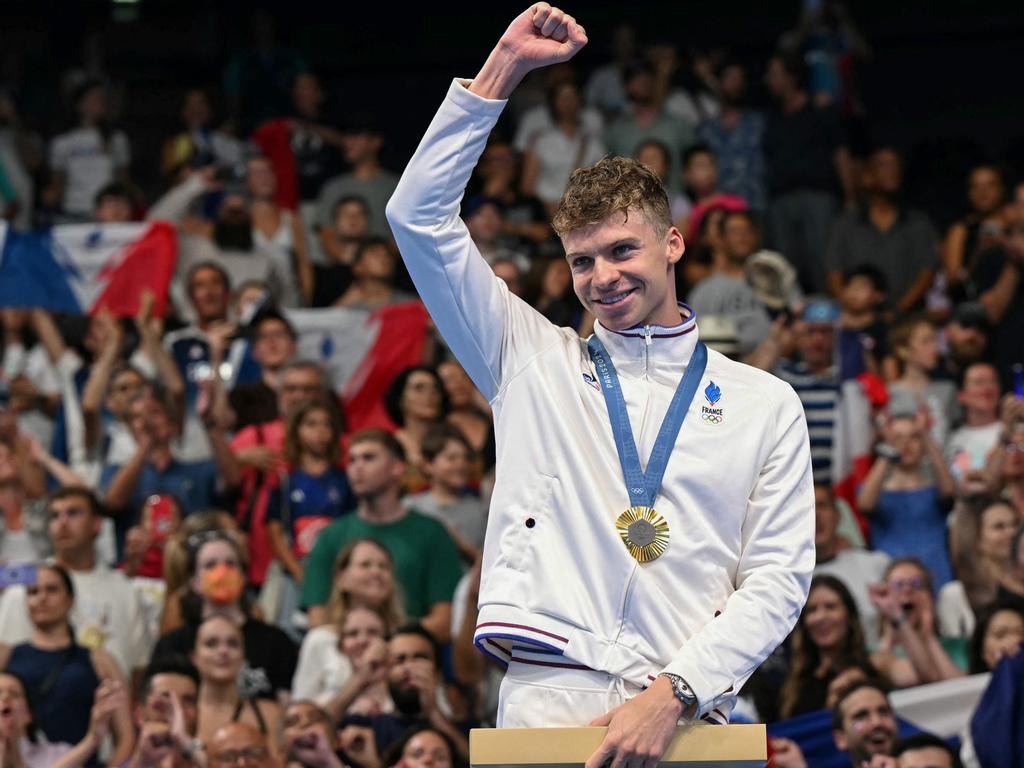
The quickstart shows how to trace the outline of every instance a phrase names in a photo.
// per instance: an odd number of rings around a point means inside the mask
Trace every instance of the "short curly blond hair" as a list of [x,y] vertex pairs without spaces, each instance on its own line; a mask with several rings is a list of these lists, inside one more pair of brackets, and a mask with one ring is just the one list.
[[630,210],[641,210],[660,238],[664,237],[672,223],[667,193],[659,177],[645,165],[631,158],[623,157],[605,157],[592,167],[577,169],[571,175],[567,187],[552,222],[552,227],[560,237],[586,226],[603,221],[612,213],[623,212],[628,217]]

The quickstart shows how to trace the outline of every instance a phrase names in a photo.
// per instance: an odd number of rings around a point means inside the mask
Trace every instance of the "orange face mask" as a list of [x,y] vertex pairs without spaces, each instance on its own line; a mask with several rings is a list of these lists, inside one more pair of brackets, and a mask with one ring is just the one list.
[[226,563],[221,563],[203,573],[201,578],[202,594],[210,601],[219,605],[228,605],[236,602],[241,595],[244,585],[243,577],[237,566]]

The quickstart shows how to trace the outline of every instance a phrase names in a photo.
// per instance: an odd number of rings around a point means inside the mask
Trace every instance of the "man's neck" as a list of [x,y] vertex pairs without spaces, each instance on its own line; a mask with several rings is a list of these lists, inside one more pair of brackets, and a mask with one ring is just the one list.
[[216,317],[202,318],[197,319],[197,326],[202,332],[206,332],[214,325],[225,321],[227,317],[221,316]]
[[380,525],[385,525],[397,522],[404,518],[409,513],[400,503],[399,491],[397,487],[388,489],[377,495],[360,498],[357,507],[357,513],[361,519],[367,522]]
[[66,550],[55,553],[55,560],[69,571],[80,572],[85,572],[94,570],[97,567],[94,542],[90,542],[89,547],[78,550]]
[[816,564],[823,564],[834,560],[837,555],[839,550],[837,541],[834,536],[829,542],[816,547]]
[[373,278],[367,278],[359,281],[359,287],[364,299],[368,303],[382,302],[387,300],[390,296],[393,290],[392,286],[388,282]]

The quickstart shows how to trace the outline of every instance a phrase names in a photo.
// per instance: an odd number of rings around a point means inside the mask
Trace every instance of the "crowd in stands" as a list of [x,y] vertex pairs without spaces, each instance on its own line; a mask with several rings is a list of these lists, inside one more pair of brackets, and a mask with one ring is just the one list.
[[[203,88],[182,91],[180,125],[168,128],[158,159],[161,194],[140,193],[132,125],[119,120],[115,83],[81,77],[73,89],[74,122],[46,138],[20,125],[16,98],[0,95],[0,193],[10,228],[168,221],[178,233],[167,315],[155,309],[163,297],[143,295],[134,319],[101,310],[86,318],[15,306],[0,307],[0,766],[328,766],[438,768],[468,765],[468,728],[493,723],[500,673],[472,645],[496,439],[489,405],[432,331],[416,364],[394,372],[378,389],[376,423],[343,395],[323,357],[304,355],[296,313],[344,309],[368,314],[418,301],[383,215],[399,171],[379,162],[388,124],[352,104],[328,119],[322,83],[297,53],[242,55],[229,63],[221,99]],[[661,177],[688,250],[677,272],[678,295],[697,313],[701,336],[715,350],[774,373],[794,386],[807,412],[815,479],[817,568],[797,629],[744,686],[735,719],[775,724],[831,709],[823,737],[858,766],[996,766],[1013,732],[971,733],[971,709],[953,740],[920,734],[903,739],[890,696],[905,689],[988,673],[1003,687],[1024,679],[1001,677],[1024,640],[1024,181],[1013,185],[998,165],[980,161],[963,180],[964,214],[954,222],[934,222],[905,197],[901,148],[863,140],[871,129],[850,74],[871,51],[841,2],[808,13],[758,70],[725,54],[685,55],[669,46],[643,47],[628,27],[615,31],[614,58],[591,72],[554,66],[523,86],[487,145],[461,207],[466,228],[498,278],[552,322],[588,336],[594,324],[573,293],[571,272],[549,223],[572,171],[612,153],[637,157]],[[772,737],[772,766],[819,766],[797,738]],[[750,81],[762,77],[772,105],[756,110],[748,97]]]

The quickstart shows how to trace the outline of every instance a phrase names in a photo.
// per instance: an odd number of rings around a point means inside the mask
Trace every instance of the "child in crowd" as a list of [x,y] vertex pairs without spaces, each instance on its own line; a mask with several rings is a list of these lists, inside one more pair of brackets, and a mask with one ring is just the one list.
[[957,389],[951,381],[933,379],[932,374],[937,370],[940,361],[937,329],[931,321],[922,316],[915,316],[902,321],[893,328],[889,336],[889,342],[899,373],[897,378],[889,384],[890,402],[890,413],[894,415],[916,414],[923,406],[929,414],[932,435],[939,446],[944,446],[952,424],[957,416]]
[[474,453],[466,437],[454,426],[446,424],[433,428],[426,436],[422,445],[425,474],[430,478],[429,490],[406,498],[405,504],[417,511],[435,518],[444,523],[463,556],[470,562],[482,548],[487,518],[485,509],[479,497],[469,492],[468,487],[472,475]]
[[285,571],[280,593],[276,601],[276,616],[267,617],[286,627],[292,624],[298,603],[298,590],[304,576],[303,561],[312,549],[320,533],[327,525],[354,507],[345,473],[341,466],[340,440],[343,432],[342,418],[339,410],[330,402],[316,401],[298,409],[288,421],[285,442],[285,458],[291,468],[270,496],[267,513],[268,536],[273,554]]
[[699,231],[703,219],[711,209],[720,209],[724,211],[746,211],[749,207],[746,201],[735,195],[722,193],[718,189],[718,171],[717,160],[714,153],[706,144],[696,144],[686,151],[683,158],[682,176],[684,187],[691,201],[691,208],[685,213],[685,241],[694,241]]
[[841,312],[838,340],[840,377],[843,381],[857,377],[866,372],[881,376],[882,362],[887,352],[886,345],[887,325],[880,316],[879,311],[886,295],[886,282],[884,274],[873,265],[863,264],[844,271],[839,301]]

